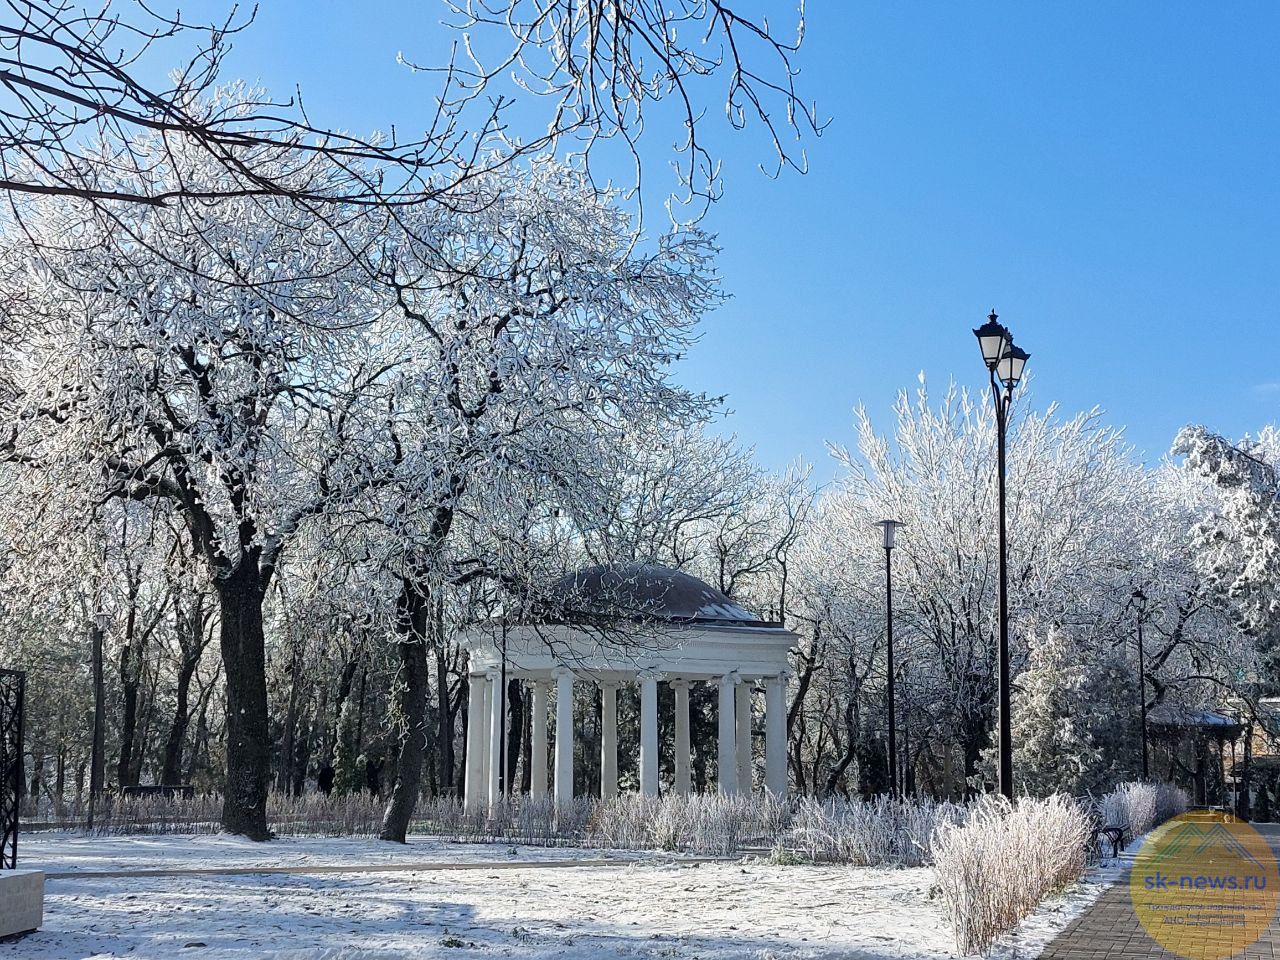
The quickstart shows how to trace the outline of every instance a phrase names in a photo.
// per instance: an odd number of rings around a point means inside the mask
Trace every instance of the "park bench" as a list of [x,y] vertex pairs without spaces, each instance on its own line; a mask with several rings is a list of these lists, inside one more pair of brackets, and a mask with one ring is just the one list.
[[1112,858],[1118,858],[1122,849],[1127,845],[1128,837],[1128,831],[1124,826],[1112,825],[1102,826],[1097,835],[1110,843],[1112,851]]
[[177,785],[150,785],[128,786],[123,788],[122,795],[127,798],[143,798],[156,797],[171,798],[176,797],[189,798],[193,796],[194,788],[192,784],[181,784]]

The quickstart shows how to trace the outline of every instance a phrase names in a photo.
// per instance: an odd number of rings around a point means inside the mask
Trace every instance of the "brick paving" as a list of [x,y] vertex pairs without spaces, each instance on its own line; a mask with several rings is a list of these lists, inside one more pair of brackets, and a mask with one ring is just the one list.
[[[1106,890],[1085,913],[1073,921],[1045,947],[1039,960],[1177,960],[1180,955],[1164,948],[1149,936],[1140,924],[1130,897],[1127,873]],[[1234,956],[1243,960],[1280,960],[1280,914],[1277,914],[1259,940]],[[1255,825],[1256,829],[1267,839],[1274,851],[1280,849],[1280,825]]]

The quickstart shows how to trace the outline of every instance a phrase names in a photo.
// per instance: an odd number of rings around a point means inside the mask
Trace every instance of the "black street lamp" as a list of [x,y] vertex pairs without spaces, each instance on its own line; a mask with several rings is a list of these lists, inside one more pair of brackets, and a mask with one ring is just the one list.
[[1137,603],[1137,633],[1138,679],[1141,749],[1141,766],[1143,782],[1149,780],[1149,759],[1147,705],[1145,689],[1145,662],[1143,626],[1147,611],[1147,597],[1142,589],[1138,588],[1133,591],[1132,596]]
[[895,668],[894,664],[891,556],[894,543],[896,528],[906,525],[896,520],[885,520],[874,524],[882,528],[885,557],[886,585],[886,628],[887,650],[887,671],[888,753],[890,796],[896,800],[898,796],[897,752],[896,743],[895,704]]
[[499,738],[498,775],[498,794],[503,797],[508,795],[506,750],[509,719],[507,715],[508,706],[506,701],[507,693],[507,621],[505,610],[501,626],[501,656],[499,690],[497,694],[500,698],[498,713],[501,726]]
[[1010,663],[1008,629],[1006,504],[1006,441],[1008,417],[1014,391],[1021,380],[1030,354],[1015,345],[1009,330],[999,323],[994,309],[983,326],[973,331],[979,342],[984,361],[988,369],[997,425],[997,457],[999,520],[999,646],[998,784],[1000,793],[1008,799],[1013,799],[1010,687]]
[[91,627],[91,668],[94,692],[94,707],[92,729],[89,800],[87,819],[88,830],[93,831],[96,807],[105,788],[105,722],[104,677],[104,639],[110,624],[110,617],[105,611],[96,612]]

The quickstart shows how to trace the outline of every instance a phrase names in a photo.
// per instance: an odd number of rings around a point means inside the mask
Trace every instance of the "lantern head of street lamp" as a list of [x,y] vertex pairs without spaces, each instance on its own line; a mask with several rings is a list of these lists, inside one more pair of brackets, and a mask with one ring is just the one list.
[[1008,392],[1015,389],[1023,377],[1026,363],[1031,355],[1014,344],[1010,338],[1004,355],[1000,360],[996,369],[996,375]]
[[905,523],[894,520],[884,520],[875,523],[874,525],[882,528],[883,534],[883,545],[885,550],[892,550],[894,546],[895,534],[896,529],[905,525]]
[[998,322],[997,314],[993,310],[989,316],[986,323],[973,331],[979,342],[983,358],[989,370],[994,370],[1004,355],[1008,346],[1012,342],[1008,329]]

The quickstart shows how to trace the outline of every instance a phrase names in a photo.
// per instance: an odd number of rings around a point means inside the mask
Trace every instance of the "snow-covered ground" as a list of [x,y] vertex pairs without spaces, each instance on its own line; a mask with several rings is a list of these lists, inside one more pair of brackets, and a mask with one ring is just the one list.
[[312,837],[282,837],[264,845],[233,835],[92,837],[69,832],[46,832],[23,836],[20,842],[21,866],[51,872],[91,872],[129,870],[197,870],[230,868],[342,866],[360,867],[380,865],[432,864],[436,865],[523,861],[552,861],[587,858],[638,859],[641,855],[627,852],[487,844],[469,844],[414,837],[405,845],[363,839]]
[[[618,863],[600,864],[601,851],[462,845],[420,840],[403,847],[362,840],[283,839],[264,846],[224,836],[87,838],[49,834],[23,839],[23,865],[74,875],[47,882],[45,928],[19,942],[0,945],[0,959],[61,960],[104,957],[303,960],[384,960],[474,956],[574,960],[594,958],[699,958],[703,960],[834,960],[838,958],[946,958],[955,955],[950,931],[936,897],[930,868],[876,869],[739,862],[693,862],[618,854]],[[1097,881],[1050,903],[1000,950],[1006,957],[1031,955],[1102,889]],[[353,872],[105,877],[93,873],[126,869],[193,869],[347,865]],[[401,869],[413,864],[476,865],[475,870]],[[386,864],[393,872],[354,872],[357,868]],[[569,859],[583,864],[567,868],[546,863]]]

